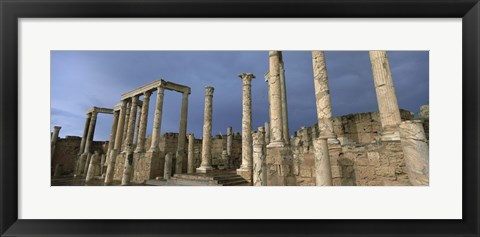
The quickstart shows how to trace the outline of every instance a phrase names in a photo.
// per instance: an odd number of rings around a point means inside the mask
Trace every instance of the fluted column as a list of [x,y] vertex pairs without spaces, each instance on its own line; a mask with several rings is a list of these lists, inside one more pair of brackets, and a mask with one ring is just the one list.
[[242,79],[242,99],[243,103],[242,110],[242,162],[241,167],[236,172],[252,172],[253,162],[252,125],[252,109],[251,86],[251,80],[256,77],[250,73],[243,73],[238,76]]
[[339,143],[333,129],[333,120],[331,103],[329,86],[328,77],[324,53],[323,51],[312,51],[312,59],[314,79],[314,86],[315,90],[316,102],[318,125],[321,137],[329,138],[328,142]]
[[212,140],[211,142],[212,122],[212,101],[214,90],[214,88],[207,86],[205,89],[205,98],[204,121],[203,131],[202,152],[202,159],[201,166],[195,170],[199,173],[205,173],[213,169],[211,165],[211,146]]
[[269,54],[269,81],[268,79],[269,87],[270,115],[270,143],[267,147],[281,147],[285,146],[283,135],[282,107],[281,85],[280,78],[280,69],[281,53],[278,51],[270,51]]
[[61,128],[60,126],[54,126],[54,130],[52,134],[51,141],[51,159],[52,161],[55,151],[55,147],[59,134],[59,132]]
[[84,152],[86,142],[87,138],[88,131],[91,118],[91,113],[87,113],[86,115],[86,119],[84,127],[84,129],[80,146],[78,155],[83,154]]
[[145,145],[146,133],[148,117],[149,105],[150,98],[152,91],[148,91],[144,93],[144,98],[141,113],[140,121],[140,125],[138,133],[138,137],[137,144],[135,152],[145,152]]
[[127,104],[127,100],[123,100],[121,106],[118,123],[116,128],[115,141],[113,149],[110,153],[110,161],[107,167],[107,169],[104,184],[109,185],[112,183],[113,179],[117,155],[119,152],[122,146],[122,142],[124,127],[125,122],[124,118],[126,113]]
[[398,103],[393,82],[392,76],[386,51],[369,51],[370,58],[372,69],[379,110],[383,133],[382,134],[382,140],[399,140],[398,124],[400,124],[401,120]]
[[263,127],[259,127],[257,132],[253,133],[253,186],[265,186],[267,181],[266,176],[266,168],[265,145],[265,131]]
[[281,90],[282,110],[282,116],[283,134],[283,138],[286,144],[290,143],[289,131],[288,122],[288,113],[287,100],[286,89],[285,72],[283,58],[282,59],[279,66],[280,66],[280,74]]
[[157,90],[156,106],[155,108],[154,121],[152,133],[152,138],[151,143],[150,152],[155,152],[159,151],[159,139],[161,130],[162,114],[163,102],[164,92],[164,88],[162,87],[158,87]]
[[189,134],[188,137],[188,160],[187,169],[187,173],[194,173],[195,169],[194,168],[194,134]]
[[[116,137],[117,128],[118,124],[119,116],[120,111],[114,111],[113,118],[113,120],[110,135],[109,139],[109,143],[107,152],[107,156],[109,155],[114,148],[115,141]],[[107,159],[108,161],[108,156]]]
[[183,163],[185,155],[185,151],[186,133],[187,126],[188,104],[188,93],[184,92],[182,96],[182,105],[180,119],[180,123],[178,139],[176,155],[176,173],[178,174],[182,173],[183,167]]
[[122,181],[122,185],[126,185],[130,184],[130,180],[132,171],[133,159],[133,141],[137,111],[138,95],[137,95],[133,97],[132,96],[132,101],[131,106],[128,126],[126,138],[125,143],[126,141],[126,150],[125,148],[126,153]]
[[313,140],[315,161],[316,186],[331,186],[333,185],[331,169],[329,154],[328,148],[327,137],[321,137]]

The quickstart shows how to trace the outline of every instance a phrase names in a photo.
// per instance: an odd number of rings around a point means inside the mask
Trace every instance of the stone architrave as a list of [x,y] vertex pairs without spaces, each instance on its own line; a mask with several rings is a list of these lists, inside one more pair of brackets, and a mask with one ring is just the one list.
[[116,161],[117,155],[121,149],[122,145],[123,132],[125,123],[125,119],[122,119],[125,117],[127,105],[127,101],[126,100],[122,100],[119,116],[119,120],[116,129],[115,140],[113,149],[110,153],[110,161],[108,164],[104,183],[107,185],[111,185],[113,181],[114,172]]
[[315,163],[316,186],[331,186],[333,185],[331,168],[330,163],[327,138],[325,137],[320,137],[313,140],[314,149]]
[[126,154],[125,158],[124,169],[122,179],[122,185],[129,185],[131,177],[133,161],[133,141],[135,125],[137,111],[138,95],[133,97],[132,96],[132,100],[129,120],[126,139],[125,141],[126,143]]
[[95,152],[91,157],[88,168],[85,181],[88,183],[89,182],[92,180],[95,174],[96,169],[99,165],[100,161],[99,158],[100,158],[98,153],[96,150]]
[[167,153],[165,157],[164,170],[164,179],[166,180],[170,179],[172,170],[172,165],[173,155],[170,151],[169,153]]
[[256,77],[250,73],[243,73],[238,76],[242,79],[242,99],[243,103],[242,110],[242,162],[241,166],[236,173],[247,179],[251,179],[253,165],[252,128],[252,109],[251,86],[251,80]]
[[429,185],[429,147],[424,130],[422,122],[418,120],[412,121],[406,121],[402,122],[399,126],[400,130],[401,141],[408,177],[412,185],[418,186],[422,186]]
[[369,51],[370,58],[378,104],[381,124],[382,126],[382,140],[399,140],[398,124],[400,124],[401,120],[398,103],[388,59],[386,51]]
[[196,169],[197,173],[206,173],[212,170],[211,161],[212,157],[211,156],[212,140],[211,136],[212,128],[212,100],[214,91],[214,87],[207,86],[205,89],[205,98],[204,121],[203,131],[202,152],[202,158],[200,167]]
[[265,153],[265,131],[263,127],[259,127],[257,132],[253,133],[253,186],[266,186],[266,174],[265,167],[266,169],[265,158],[266,160]]
[[87,113],[86,115],[86,119],[84,127],[84,129],[81,142],[80,145],[79,151],[78,155],[79,155],[83,154],[85,147],[85,145],[87,138],[88,131],[91,118],[91,113]]
[[159,139],[161,130],[162,114],[163,106],[164,88],[160,86],[156,88],[158,89],[157,90],[156,106],[155,108],[154,121],[152,133],[152,139],[150,148],[149,152],[158,152],[159,150]]
[[56,143],[58,139],[59,133],[59,132],[61,128],[60,126],[54,126],[54,130],[52,134],[51,141],[51,160],[53,160],[53,155],[54,157]]
[[194,143],[195,137],[194,139],[194,134],[189,134],[188,137],[188,152],[187,173],[193,173],[195,172],[194,163]]
[[288,120],[288,111],[287,100],[286,89],[285,72],[283,58],[281,54],[280,69],[280,75],[281,89],[282,109],[282,117],[283,133],[283,137],[286,144],[290,143],[289,133]]
[[148,91],[144,92],[144,98],[141,113],[140,120],[139,124],[140,124],[138,132],[138,137],[136,149],[135,151],[136,153],[145,152],[145,147],[146,133],[148,117],[149,105],[150,97],[152,92],[151,91]]
[[285,147],[285,142],[283,136],[282,105],[281,86],[280,77],[280,73],[281,51],[269,51],[269,81],[268,79],[269,87],[269,98],[270,104],[269,108],[270,114],[270,142],[267,147]]
[[233,136],[233,130],[231,126],[230,125],[227,129],[227,145],[226,149],[227,161],[227,168],[233,168],[232,159],[232,154]]
[[325,60],[324,51],[312,51],[312,59],[314,79],[314,84],[316,100],[317,115],[319,131],[320,131],[320,136],[328,138],[328,141],[332,143],[339,143],[336,136],[334,132],[332,111],[328,78],[327,70]]
[[185,154],[186,131],[187,127],[188,104],[188,97],[189,93],[185,91],[182,95],[182,105],[180,119],[180,123],[178,139],[177,145],[176,156],[176,166],[175,173],[177,174],[181,174],[183,170],[183,165]]

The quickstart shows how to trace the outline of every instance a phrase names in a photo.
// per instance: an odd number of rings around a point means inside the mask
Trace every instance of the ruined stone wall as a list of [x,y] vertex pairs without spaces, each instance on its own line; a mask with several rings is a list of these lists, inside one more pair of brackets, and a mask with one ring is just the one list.
[[[77,160],[81,141],[81,137],[73,136],[67,136],[64,138],[59,138],[56,143],[54,156],[51,165],[51,169],[52,175],[55,168],[58,164],[62,165],[62,175],[72,174],[76,165]],[[100,155],[105,154],[108,146],[108,142],[100,141],[94,141],[91,146],[93,151],[98,151]]]

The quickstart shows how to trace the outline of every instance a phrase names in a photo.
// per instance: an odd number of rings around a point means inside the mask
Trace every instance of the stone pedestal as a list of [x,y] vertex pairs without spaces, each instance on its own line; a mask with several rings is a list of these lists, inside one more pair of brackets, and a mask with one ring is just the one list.
[[166,180],[170,179],[172,170],[172,166],[173,154],[169,152],[165,157],[164,170],[164,176],[163,176],[165,180]]
[[313,140],[315,160],[315,168],[316,182],[316,186],[332,186],[333,184],[332,179],[332,175],[330,162],[329,153],[327,142],[327,137],[321,137]]
[[265,170],[266,166],[265,147],[265,131],[263,127],[259,127],[257,132],[253,133],[253,182],[252,182],[254,186],[266,186],[266,174]]
[[404,155],[405,162],[407,170],[408,177],[412,185],[420,186],[421,185],[429,185],[429,146],[424,132],[423,125],[421,121],[415,120],[417,121],[405,121],[400,124],[400,132],[402,148]]
[[205,87],[205,99],[204,122],[203,130],[202,153],[202,159],[201,166],[196,169],[197,173],[206,173],[212,171],[213,167],[211,165],[211,143],[212,143],[211,139],[212,123],[212,101],[214,89],[213,87]]

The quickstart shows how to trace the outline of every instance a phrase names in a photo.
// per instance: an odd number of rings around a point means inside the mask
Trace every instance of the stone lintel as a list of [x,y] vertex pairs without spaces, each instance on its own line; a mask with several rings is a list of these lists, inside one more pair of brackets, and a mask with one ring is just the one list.
[[117,111],[121,110],[122,103],[120,103],[122,102],[118,103],[114,106],[113,111]]
[[162,87],[166,89],[176,91],[182,93],[186,93],[190,94],[192,92],[191,91],[190,87],[166,81],[162,79],[158,80],[156,80],[152,82],[125,93],[121,95],[121,100],[127,99],[137,95],[140,95],[148,91],[153,91],[157,89],[158,87]]
[[86,115],[87,114],[94,112],[108,114],[113,114],[114,110],[113,109],[105,108],[95,107],[95,106],[91,108],[86,111]]

